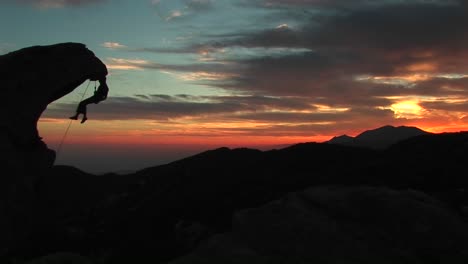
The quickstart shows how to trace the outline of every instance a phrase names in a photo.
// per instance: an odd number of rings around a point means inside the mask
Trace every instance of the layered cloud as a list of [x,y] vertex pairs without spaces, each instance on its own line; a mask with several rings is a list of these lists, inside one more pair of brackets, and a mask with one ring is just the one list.
[[[281,137],[300,136],[305,137],[322,133],[331,129],[343,131],[350,126],[350,123],[361,126],[370,121],[391,121],[393,117],[392,111],[385,109],[377,109],[365,106],[352,109],[326,106],[306,97],[282,96],[278,97],[266,96],[208,96],[178,95],[172,96],[155,94],[157,95],[136,95],[132,97],[110,97],[105,103],[96,108],[90,108],[89,117],[94,120],[148,120],[160,127],[165,127],[166,133],[180,133],[180,129],[191,131],[198,131],[197,135],[187,131],[187,135],[200,136],[201,131],[212,136],[218,132],[225,136],[232,134],[248,136],[259,136],[259,133],[268,136],[277,136]],[[43,117],[47,120],[63,118],[65,112],[72,112],[77,105],[58,103],[50,107]]]
[[[462,103],[452,103],[466,101],[468,63],[467,39],[468,11],[464,1],[363,1],[350,6],[348,1],[295,1],[277,0],[275,1],[249,1],[250,5],[284,12],[279,18],[297,14],[290,9],[302,8],[306,5],[311,8],[308,20],[301,20],[299,26],[293,28],[277,22],[280,26],[254,31],[243,30],[224,35],[212,36],[213,40],[180,48],[180,52],[191,52],[200,54],[202,51],[215,54],[241,48],[250,49],[284,49],[284,53],[273,56],[260,56],[247,58],[240,56],[230,57],[225,55],[225,60],[237,65],[230,80],[214,81],[211,85],[229,90],[281,96],[306,96],[312,98],[320,98],[323,104],[336,107],[347,107],[352,109],[364,106],[392,110],[395,114],[395,118],[418,118],[429,117],[431,113],[439,114],[438,110],[463,111]],[[303,53],[290,53],[292,49],[302,49]],[[408,108],[409,101],[413,103],[413,110]],[[426,111],[413,111],[420,108]]]
[[[109,98],[105,105],[103,104],[96,117],[100,119],[145,119],[162,120],[179,118],[183,117],[192,118],[197,118],[198,116],[221,115],[233,117],[250,113],[261,112],[285,112],[298,113],[307,111],[309,112],[317,110],[317,107],[309,103],[306,99],[298,97],[292,97],[288,98],[280,97],[252,96],[195,96],[183,94],[174,96],[155,94],[157,95],[136,95],[133,97],[113,97]],[[73,109],[75,105],[60,103],[57,104],[48,112],[46,117],[53,118],[58,118],[63,114],[63,110]]]

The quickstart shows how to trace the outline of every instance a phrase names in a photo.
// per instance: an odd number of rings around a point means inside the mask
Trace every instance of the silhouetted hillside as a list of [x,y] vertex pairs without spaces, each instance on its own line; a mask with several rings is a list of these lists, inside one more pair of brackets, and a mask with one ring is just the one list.
[[377,165],[383,168],[387,168],[387,178],[397,180],[403,184],[414,186],[425,190],[450,189],[465,189],[468,185],[468,178],[466,177],[468,170],[465,165],[468,161],[468,132],[455,133],[431,134],[414,137],[400,142],[390,147],[385,153],[384,163]]
[[330,140],[325,143],[334,144],[349,145],[353,143],[354,139],[355,138],[347,135],[342,135],[340,136],[336,136],[334,137]]
[[[107,263],[160,263],[193,252],[193,257],[203,254],[198,247],[217,238],[216,234],[224,233],[218,247],[206,246],[215,250],[233,250],[238,247],[225,242],[242,231],[255,233],[265,243],[276,238],[257,233],[251,226],[257,220],[262,227],[278,225],[283,235],[277,234],[280,240],[314,252],[322,242],[313,231],[306,240],[294,240],[297,231],[282,228],[290,222],[300,230],[307,227],[299,215],[304,213],[337,220],[344,233],[357,238],[363,233],[363,238],[357,242],[344,242],[339,250],[349,250],[353,245],[372,248],[380,252],[408,252],[403,259],[414,259],[422,263],[433,263],[423,257],[427,247],[443,263],[465,263],[447,261],[446,255],[440,255],[444,250],[461,261],[468,260],[461,252],[468,249],[464,207],[468,206],[466,173],[468,133],[452,133],[448,134],[427,134],[409,138],[384,150],[320,143],[304,143],[269,151],[221,148],[209,151],[168,164],[145,169],[129,175],[110,175],[93,176],[70,167],[55,167],[51,175],[46,176],[41,182],[38,210],[42,215],[35,232],[20,247],[10,252],[10,256],[36,257],[57,252],[71,252]],[[329,233],[328,226],[317,220],[308,223],[322,232],[322,236],[344,239],[341,233]],[[417,213],[422,217],[438,215],[426,224],[433,229],[419,233]],[[376,214],[401,215],[401,223],[379,218],[374,227],[369,226]],[[358,259],[376,261],[380,258],[370,258],[369,252],[360,250]],[[389,232],[387,228],[396,228],[400,225],[409,225],[399,233]],[[366,217],[359,220],[349,229],[355,213]],[[298,215],[288,208],[310,208]],[[392,243],[415,242],[390,249]],[[307,193],[307,199],[291,200],[285,197],[305,197],[301,192]],[[395,263],[395,258],[380,259],[382,263]],[[383,232],[392,242],[380,239],[378,233]],[[375,202],[366,201],[361,197],[375,197]],[[298,254],[285,249],[283,256]],[[181,263],[197,263],[192,257]],[[245,214],[246,209],[249,221],[238,217]],[[411,203],[414,209],[406,210],[406,203]],[[388,208],[377,214],[374,208]],[[270,215],[275,211],[279,212],[277,216]],[[443,246],[452,243],[449,249]],[[242,243],[242,248],[251,246]],[[382,131],[393,131],[385,127]],[[270,244],[274,248],[280,245]]]

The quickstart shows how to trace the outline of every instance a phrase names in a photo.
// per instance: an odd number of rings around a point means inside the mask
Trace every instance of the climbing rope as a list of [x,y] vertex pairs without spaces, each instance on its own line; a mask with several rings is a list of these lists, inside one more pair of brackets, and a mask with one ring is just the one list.
[[[61,140],[56,152],[56,157],[58,158],[61,152],[63,144],[68,134],[72,124],[73,123],[73,119],[71,119],[65,132]],[[79,102],[77,103],[80,103],[84,98],[87,93],[89,86],[91,82],[91,80],[90,80]],[[96,87],[95,88],[96,90]]]

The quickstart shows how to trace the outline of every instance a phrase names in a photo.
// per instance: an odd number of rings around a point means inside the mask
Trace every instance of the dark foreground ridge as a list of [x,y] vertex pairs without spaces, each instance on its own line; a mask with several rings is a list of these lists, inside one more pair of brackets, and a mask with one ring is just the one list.
[[[467,191],[468,133],[428,134],[416,129],[384,127],[360,135],[374,140],[372,146],[320,143],[304,143],[277,150],[266,151],[222,148],[209,151],[165,165],[145,169],[129,175],[91,175],[72,167],[51,165],[51,161],[43,162],[36,154],[37,148],[19,148],[5,128],[2,133],[2,153],[17,153],[1,160],[6,173],[2,175],[1,212],[0,263],[13,264],[75,263],[98,264],[133,263],[195,263],[360,263],[468,263],[468,198]],[[85,52],[92,61],[96,58],[79,45],[65,43],[79,49],[65,54]],[[17,126],[19,132],[34,136],[35,128]],[[41,107],[24,110],[33,116],[40,116]],[[56,98],[57,93],[50,93],[39,105]],[[378,145],[393,135],[393,144]],[[39,144],[41,152],[48,150],[44,144]]]
[[222,148],[209,151],[165,165],[146,169],[130,175],[90,175],[71,167],[58,166],[53,168],[38,188],[37,216],[34,230],[29,237],[8,252],[8,258],[31,259],[78,258],[95,263],[233,263],[465,263],[468,259],[467,192],[468,133],[447,133],[443,134],[427,134],[409,138],[383,150],[319,143],[304,143],[277,150],[266,151]]

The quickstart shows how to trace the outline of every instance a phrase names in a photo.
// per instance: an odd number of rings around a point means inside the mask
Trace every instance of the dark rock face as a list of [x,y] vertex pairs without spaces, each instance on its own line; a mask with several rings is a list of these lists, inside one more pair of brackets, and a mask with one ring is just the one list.
[[222,263],[438,263],[466,263],[468,256],[466,249],[468,241],[468,230],[465,223],[438,201],[418,191],[397,191],[386,188],[368,187],[342,187],[322,186],[292,194],[258,208],[240,211],[234,215],[232,231],[210,238],[191,254],[172,262],[173,264]]
[[38,177],[52,167],[55,160],[55,152],[49,149],[41,139],[37,130],[37,122],[47,105],[69,93],[88,79],[94,80],[107,75],[107,68],[85,45],[78,43],[65,43],[47,46],[37,46],[26,48],[0,56],[0,77],[2,89],[2,97],[0,123],[0,164],[4,173],[0,178],[0,231],[2,235],[0,239],[0,253],[5,243],[21,236],[18,232],[27,234],[27,224],[33,201],[33,189]]

